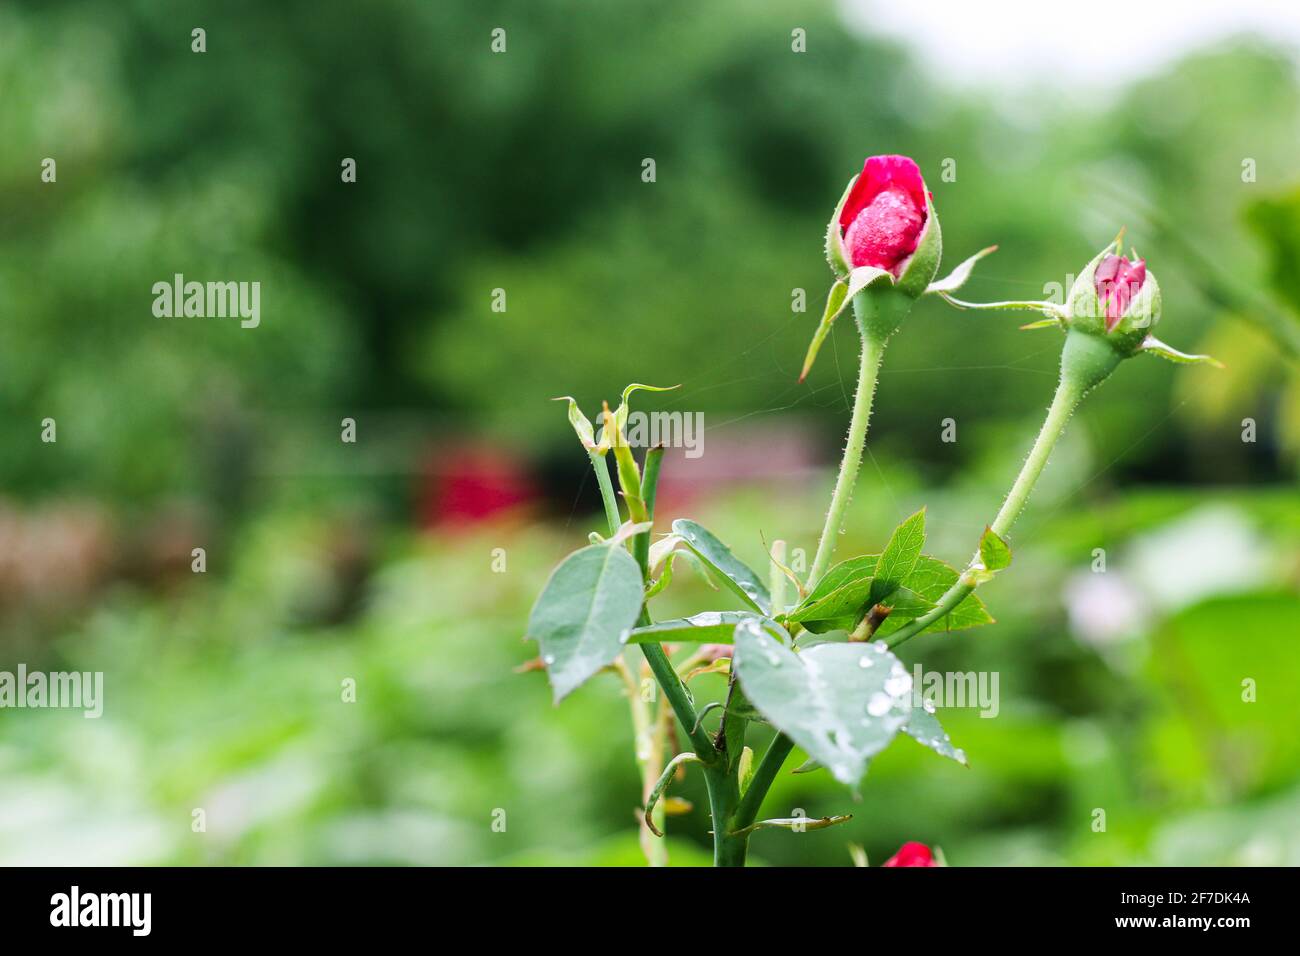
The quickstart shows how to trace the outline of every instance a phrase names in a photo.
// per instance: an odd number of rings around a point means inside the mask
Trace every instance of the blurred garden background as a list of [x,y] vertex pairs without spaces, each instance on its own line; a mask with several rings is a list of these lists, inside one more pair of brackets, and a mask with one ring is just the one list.
[[[950,864],[1300,864],[1300,495],[1300,86],[1293,32],[1242,26],[1137,52],[1105,82],[1062,83],[1052,70],[968,78],[934,54],[937,39],[877,25],[878,4],[539,0],[318,2],[9,0],[0,16],[0,669],[103,671],[105,713],[0,710],[0,864],[637,864],[638,783],[627,704],[617,679],[595,679],[556,709],[521,633],[550,567],[604,524],[587,460],[553,396],[573,394],[590,415],[634,380],[682,388],[635,398],[638,409],[704,413],[703,457],[666,462],[659,523],[693,516],[761,568],[764,536],[813,552],[847,419],[858,343],[842,321],[805,385],[795,379],[830,281],[821,240],[836,199],[867,153],[909,153],[921,163],[943,224],[946,266],[997,242],[964,293],[978,300],[1050,296],[1123,226],[1164,290],[1163,339],[1223,359],[1226,371],[1134,359],[1083,407],[1014,534],[1015,565],[986,588],[995,626],[911,641],[900,655],[931,670],[998,672],[1000,713],[946,710],[943,723],[971,758],[969,770],[900,741],[873,763],[858,804],[826,774],[782,775],[769,806],[856,817],[833,831],[757,835],[750,856],[771,864],[848,865],[850,840],[880,863],[906,839],[941,845]],[[932,553],[962,563],[1018,468],[1054,386],[1058,333],[1017,331],[1021,313],[963,313],[926,299],[891,345],[841,556],[877,549],[900,518],[927,504]],[[174,276],[261,283],[261,323],[153,316],[151,286]],[[672,863],[707,862],[703,787],[692,775],[675,788],[697,811],[669,820]],[[1056,28],[1088,48],[1090,5],[1061,4]],[[681,574],[666,603],[698,608],[700,579]],[[716,698],[722,678],[696,679],[700,699]]]

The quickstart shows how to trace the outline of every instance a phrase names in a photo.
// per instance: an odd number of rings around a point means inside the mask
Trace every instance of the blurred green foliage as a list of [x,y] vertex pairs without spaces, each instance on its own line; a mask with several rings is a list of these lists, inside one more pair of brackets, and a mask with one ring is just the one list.
[[[520,630],[539,583],[580,530],[537,527],[511,533],[505,574],[487,571],[504,530],[409,544],[403,536],[384,547],[382,568],[371,581],[363,612],[345,625],[310,625],[300,611],[330,574],[325,552],[333,518],[317,513],[258,520],[231,544],[232,573],[218,588],[199,577],[165,603],[118,591],[53,646],[47,664],[105,671],[105,716],[88,721],[75,711],[33,712],[7,721],[0,745],[0,862],[639,864],[633,811],[639,788],[622,684],[611,675],[596,679],[554,708],[544,676],[512,669],[536,653]],[[1136,493],[1122,502],[1053,511],[1050,499],[1030,511],[1031,533],[1005,576],[987,587],[998,623],[979,632],[927,635],[908,645],[903,659],[932,671],[997,671],[998,714],[982,719],[977,709],[944,710],[942,721],[970,757],[970,770],[902,739],[873,761],[859,804],[825,773],[780,776],[768,803],[782,815],[854,812],[846,828],[802,834],[762,833],[752,851],[761,863],[849,865],[846,841],[860,842],[881,863],[905,839],[941,844],[953,864],[1300,863],[1300,740],[1295,735],[1290,690],[1300,678],[1293,637],[1300,630],[1300,597],[1294,591],[1300,522],[1289,493],[1217,495],[1215,505],[1239,517],[1260,551],[1289,556],[1291,578],[1274,571],[1255,585],[1227,582],[1204,597],[1163,611],[1130,637],[1091,644],[1074,633],[1061,606],[1070,602],[1062,582],[1091,575],[1091,547],[1108,549],[1109,574],[1140,583],[1138,554],[1150,536],[1207,507],[1202,495],[1169,491]],[[763,550],[749,532],[757,523],[784,522],[795,541],[815,535],[817,512],[774,511],[762,495],[736,496],[699,515],[757,565]],[[672,859],[680,865],[707,862],[707,819],[700,779],[692,773],[672,791],[694,801],[697,811],[669,821]],[[883,494],[860,495],[843,548],[854,553],[878,548],[894,509]],[[950,491],[943,509],[951,543],[997,498],[981,483]],[[734,605],[684,574],[669,588],[660,615],[707,602]],[[718,699],[723,678],[697,677],[694,687],[700,702]],[[1195,568],[1166,557],[1164,574],[1195,573]],[[206,812],[206,833],[190,831],[194,808]],[[343,680],[355,680],[356,703],[343,703]],[[1094,810],[1105,809],[1106,832],[1093,832]],[[1243,679],[1256,682],[1256,700],[1243,701]],[[951,560],[963,554],[934,529]],[[505,810],[505,832],[493,830],[494,812]],[[911,500],[920,489],[891,488]]]
[[[127,530],[179,499],[212,516],[207,576],[117,575],[51,620],[6,600],[0,660],[106,671],[106,717],[33,712],[0,728],[0,862],[365,863],[637,863],[630,727],[615,681],[595,683],[555,710],[539,675],[512,672],[532,651],[518,639],[532,599],[554,561],[583,542],[591,488],[569,520],[427,539],[410,530],[407,477],[441,438],[475,432],[543,457],[586,464],[552,395],[571,393],[590,411],[634,380],[684,386],[645,405],[705,412],[712,423],[800,414],[833,450],[843,427],[857,342],[842,322],[805,387],[794,381],[829,281],[820,239],[836,198],[867,152],[916,155],[942,218],[948,266],[991,242],[1001,246],[966,289],[971,299],[1050,295],[1124,225],[1164,288],[1163,338],[1226,358],[1227,374],[1135,360],[1088,402],[1017,532],[1015,564],[987,589],[998,624],[977,635],[920,638],[904,655],[933,669],[999,671],[1004,698],[998,720],[953,712],[944,724],[972,758],[969,772],[902,741],[873,764],[859,808],[824,775],[782,776],[771,805],[857,814],[849,830],[758,836],[752,853],[768,863],[847,864],[846,840],[861,842],[878,863],[909,838],[942,845],[951,863],[1300,863],[1300,753],[1287,697],[1296,683],[1300,386],[1284,351],[1299,313],[1295,153],[1300,93],[1289,56],[1246,37],[1195,54],[1104,102],[992,95],[930,78],[899,45],[850,33],[828,3],[654,2],[310,3],[17,0],[0,12],[0,489],[29,508],[74,497],[97,503]],[[890,349],[846,549],[876,550],[899,517],[927,503],[936,553],[960,563],[1005,487],[1052,388],[1059,339],[1016,330],[1015,316],[963,314],[927,300]],[[1212,500],[1232,509],[1266,559],[1269,575],[1155,610],[1123,641],[1084,643],[1064,614],[1067,584],[1099,546],[1122,557]],[[827,489],[812,481],[796,495],[745,489],[692,513],[759,566],[757,527],[811,550]],[[263,324],[153,317],[151,288],[174,275],[262,282]],[[345,468],[333,452],[340,417],[359,412],[410,422],[370,471]],[[670,821],[675,863],[702,862],[708,822],[701,812]],[[790,53],[791,23],[808,30],[808,53]],[[939,421],[960,420],[959,443],[940,443]],[[490,53],[489,31],[507,27],[508,54]],[[490,573],[490,551],[507,547],[508,573]],[[38,441],[45,417],[58,420],[58,445]],[[1258,444],[1239,440],[1244,416],[1258,420]],[[358,182],[340,183],[342,158],[357,159]],[[193,27],[207,30],[207,53],[189,51]],[[57,184],[40,181],[44,158],[57,159]],[[342,680],[356,679],[357,703],[340,702]],[[207,834],[191,832],[193,809],[206,809]],[[805,289],[808,312],[791,313],[792,290]],[[1258,700],[1240,700],[1245,678],[1258,680]],[[507,312],[490,310],[495,288],[507,290]],[[656,182],[641,181],[642,159],[656,160]],[[698,779],[679,790],[703,807]]]

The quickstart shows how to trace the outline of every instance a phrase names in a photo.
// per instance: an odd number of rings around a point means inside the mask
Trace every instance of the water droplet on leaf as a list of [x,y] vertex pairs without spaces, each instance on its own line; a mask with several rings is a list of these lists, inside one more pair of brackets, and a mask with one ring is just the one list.
[[889,694],[877,692],[869,699],[867,706],[868,713],[876,717],[884,716],[893,707],[893,699]]

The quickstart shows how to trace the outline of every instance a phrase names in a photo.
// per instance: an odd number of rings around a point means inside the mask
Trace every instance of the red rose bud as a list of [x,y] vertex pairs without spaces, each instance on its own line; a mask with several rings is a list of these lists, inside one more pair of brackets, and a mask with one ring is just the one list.
[[899,851],[881,866],[886,867],[935,867],[940,866],[935,860],[931,851],[926,845],[918,842],[907,842],[900,847]]
[[866,265],[884,269],[897,275],[901,263],[914,252],[926,218],[924,189],[918,169],[911,159],[890,156],[869,159],[841,214],[840,225],[850,264],[855,267]]
[[929,292],[947,297],[965,283],[976,263],[997,248],[991,245],[965,260],[943,279],[934,282],[942,255],[942,239],[938,218],[917,164],[909,156],[883,155],[866,158],[861,174],[851,179],[826,228],[825,252],[835,277],[823,314],[807,351],[799,380],[804,381],[836,318],[852,303],[862,336],[883,344],[895,332],[916,300]]
[[872,266],[899,276],[904,263],[916,250],[928,217],[925,185],[918,166],[911,158],[898,155],[870,156],[846,198],[838,219],[845,257],[851,267]]
[[1140,259],[1132,262],[1120,255],[1108,255],[1096,269],[1094,281],[1100,309],[1105,318],[1105,328],[1107,333],[1114,331],[1127,309],[1142,287],[1146,278],[1145,260]]
[[993,250],[987,249],[960,265],[953,275],[931,287],[943,252],[939,222],[917,164],[908,156],[884,155],[866,158],[861,174],[850,181],[827,225],[825,251],[835,277],[822,317],[806,355],[800,379],[804,380],[835,319],[852,303],[858,308],[858,322],[863,335],[886,341],[918,298],[927,292],[951,291],[961,285],[976,260]]

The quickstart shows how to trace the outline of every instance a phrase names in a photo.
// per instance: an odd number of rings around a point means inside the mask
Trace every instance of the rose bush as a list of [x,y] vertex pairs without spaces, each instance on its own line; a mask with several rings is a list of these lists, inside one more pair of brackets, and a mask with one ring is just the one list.
[[[600,441],[574,400],[567,399],[571,423],[591,460],[604,503],[608,529],[558,565],[532,609],[526,635],[536,640],[557,701],[603,669],[622,675],[631,707],[642,777],[642,843],[652,864],[666,862],[659,844],[667,814],[692,810],[664,796],[671,782],[691,763],[700,766],[707,784],[716,866],[743,866],[751,836],[763,829],[819,830],[849,818],[759,817],[767,792],[796,745],[808,755],[799,772],[825,771],[856,793],[873,757],[900,735],[963,765],[968,757],[945,733],[930,703],[915,695],[911,675],[892,651],[913,636],[931,630],[953,631],[992,623],[975,589],[1012,564],[1009,533],[1076,405],[1125,359],[1144,351],[1181,361],[1210,361],[1178,353],[1149,334],[1160,315],[1159,287],[1142,259],[1123,257],[1122,234],[1086,266],[1064,304],[1028,302],[969,303],[952,297],[990,247],[966,259],[945,279],[934,281],[942,252],[938,218],[918,166],[906,156],[870,156],[847,188],[827,227],[826,251],[835,278],[802,372],[806,375],[831,324],[851,300],[862,344],[858,381],[845,449],[814,561],[802,578],[785,564],[784,542],[774,542],[764,574],[745,565],[711,531],[684,517],[652,543],[661,448],[652,448],[638,464],[623,433],[632,394],[651,386],[629,385],[617,409],[602,408]],[[974,555],[961,572],[925,552],[925,509],[902,521],[881,551],[831,563],[863,453],[879,367],[887,345],[918,297],[935,293],[962,309],[1036,309],[1047,316],[1029,327],[1058,326],[1066,332],[1058,387],[1043,425],[996,516],[978,537]],[[733,606],[654,622],[649,604],[670,585],[679,560],[706,576]],[[725,701],[699,710],[687,685],[712,674],[727,678]],[[908,842],[885,866],[937,866],[927,846]],[[776,731],[761,759],[745,744],[749,725],[766,723]],[[651,676],[663,693],[657,711],[639,690]],[[606,457],[612,452],[622,500],[615,494]],[[677,645],[697,648],[674,663],[669,651]],[[637,666],[626,654],[629,644],[640,648],[645,664]],[[704,725],[713,710],[719,711],[715,731]]]

